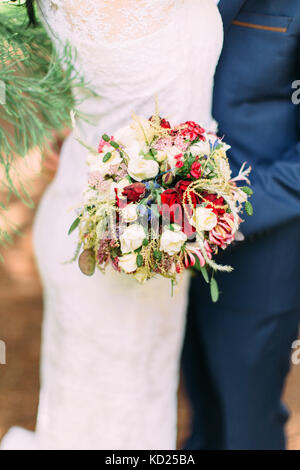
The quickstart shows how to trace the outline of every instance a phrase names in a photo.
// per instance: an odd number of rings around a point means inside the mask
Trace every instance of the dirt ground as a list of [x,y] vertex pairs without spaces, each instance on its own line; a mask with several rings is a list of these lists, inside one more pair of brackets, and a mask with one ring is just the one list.
[[[15,244],[1,251],[5,258],[5,264],[0,264],[0,340],[6,341],[7,349],[7,365],[0,365],[0,439],[11,426],[17,425],[34,430],[38,401],[39,381],[38,377],[39,363],[40,337],[42,313],[42,294],[38,276],[34,263],[32,248],[32,223],[34,211],[25,207],[17,200],[13,198],[10,202],[10,215],[13,221],[21,227],[23,235],[15,239]],[[293,368],[289,377],[285,395],[285,400],[292,412],[292,417],[288,425],[288,435],[289,449],[300,449],[300,365]],[[178,441],[179,448],[189,432],[189,406],[181,386],[179,394],[179,419],[178,427],[179,433]],[[53,174],[53,165],[49,164],[47,171],[37,177],[29,176],[31,192],[36,204]],[[37,155],[33,155],[32,159],[38,159]]]

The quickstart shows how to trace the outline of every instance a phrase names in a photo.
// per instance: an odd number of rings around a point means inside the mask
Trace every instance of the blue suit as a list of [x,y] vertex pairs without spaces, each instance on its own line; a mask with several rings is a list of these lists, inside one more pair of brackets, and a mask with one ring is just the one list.
[[292,103],[292,83],[300,78],[300,0],[221,0],[219,6],[223,18],[225,33],[224,48],[216,71],[213,114],[219,123],[220,133],[232,147],[230,152],[231,164],[236,172],[245,160],[253,167],[251,178],[254,195],[252,199],[255,214],[241,226],[246,239],[219,255],[219,262],[234,265],[234,273],[217,275],[222,294],[217,304],[211,302],[207,286],[199,275],[194,278],[191,287],[186,339],[183,354],[183,365],[187,391],[193,406],[193,434],[185,447],[192,449],[283,449],[285,445],[284,426],[289,414],[281,402],[282,389],[290,366],[291,344],[297,336],[300,317],[300,107]]

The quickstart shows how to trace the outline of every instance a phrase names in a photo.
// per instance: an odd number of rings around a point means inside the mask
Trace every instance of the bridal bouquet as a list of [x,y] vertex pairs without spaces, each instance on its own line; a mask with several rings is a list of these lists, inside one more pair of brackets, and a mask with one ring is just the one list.
[[[253,211],[248,198],[252,194],[248,178],[251,168],[246,169],[244,164],[237,177],[233,178],[226,153],[230,147],[215,135],[208,132],[195,122],[189,121],[174,127],[157,113],[148,120],[135,116],[129,125],[119,130],[112,136],[103,134],[97,151],[91,149],[88,159],[89,173],[87,185],[83,195],[83,203],[69,233],[79,227],[79,245],[77,253],[80,268],[85,275],[92,275],[96,267],[104,272],[109,264],[117,271],[132,276],[140,283],[158,275],[171,279],[173,284],[184,270],[191,267],[201,270],[206,281],[211,283],[212,300],[218,299],[218,288],[213,273],[217,270],[231,272],[231,267],[218,264],[213,260],[219,249],[224,250],[234,241],[242,220],[240,214],[244,209],[251,216]],[[209,281],[208,266],[212,275]],[[240,180],[244,185],[238,187]]]

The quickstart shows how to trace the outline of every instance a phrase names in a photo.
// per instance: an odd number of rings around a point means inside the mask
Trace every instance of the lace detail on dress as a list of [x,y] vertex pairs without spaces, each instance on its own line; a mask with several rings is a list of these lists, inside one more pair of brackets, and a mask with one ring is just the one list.
[[68,33],[72,35],[76,34],[77,40],[83,38],[86,42],[87,40],[94,41],[117,42],[127,40],[137,39],[157,31],[162,25],[168,21],[170,14],[176,5],[180,4],[183,0],[76,0],[52,0],[54,1],[39,0],[46,15],[51,13],[51,16],[55,15],[58,22],[64,21],[68,26]]

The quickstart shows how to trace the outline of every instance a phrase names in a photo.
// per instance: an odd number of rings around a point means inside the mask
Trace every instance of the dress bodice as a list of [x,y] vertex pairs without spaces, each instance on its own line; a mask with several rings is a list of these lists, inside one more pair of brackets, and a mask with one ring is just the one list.
[[[133,113],[146,117],[152,116],[155,108],[155,99],[158,98],[160,114],[171,120],[173,124],[193,119],[212,131],[216,130],[216,124],[211,115],[214,74],[223,43],[223,29],[221,17],[214,0],[43,0],[39,0],[41,14],[57,46],[62,47],[67,40],[76,50],[77,68],[97,95],[84,100],[80,110],[89,114],[94,121],[94,125],[81,123],[81,133],[84,140],[91,146],[96,147],[103,132],[112,134],[119,128],[127,124]],[[73,134],[65,143],[61,157],[59,170],[55,183],[56,188],[71,193],[77,193],[77,201],[81,190],[85,186],[87,167],[85,163],[87,154],[83,147],[75,141]]]
[[132,112],[146,114],[153,113],[154,97],[158,95],[161,113],[167,115],[173,120],[191,119],[200,120],[203,126],[211,126],[211,99],[214,73],[223,42],[223,31],[221,17],[213,0],[75,0],[39,0],[44,17],[56,39],[63,42],[67,40],[76,48],[78,56],[78,65],[87,80],[102,99],[101,104],[96,101],[97,111],[107,122],[106,126],[113,127],[129,119]]

